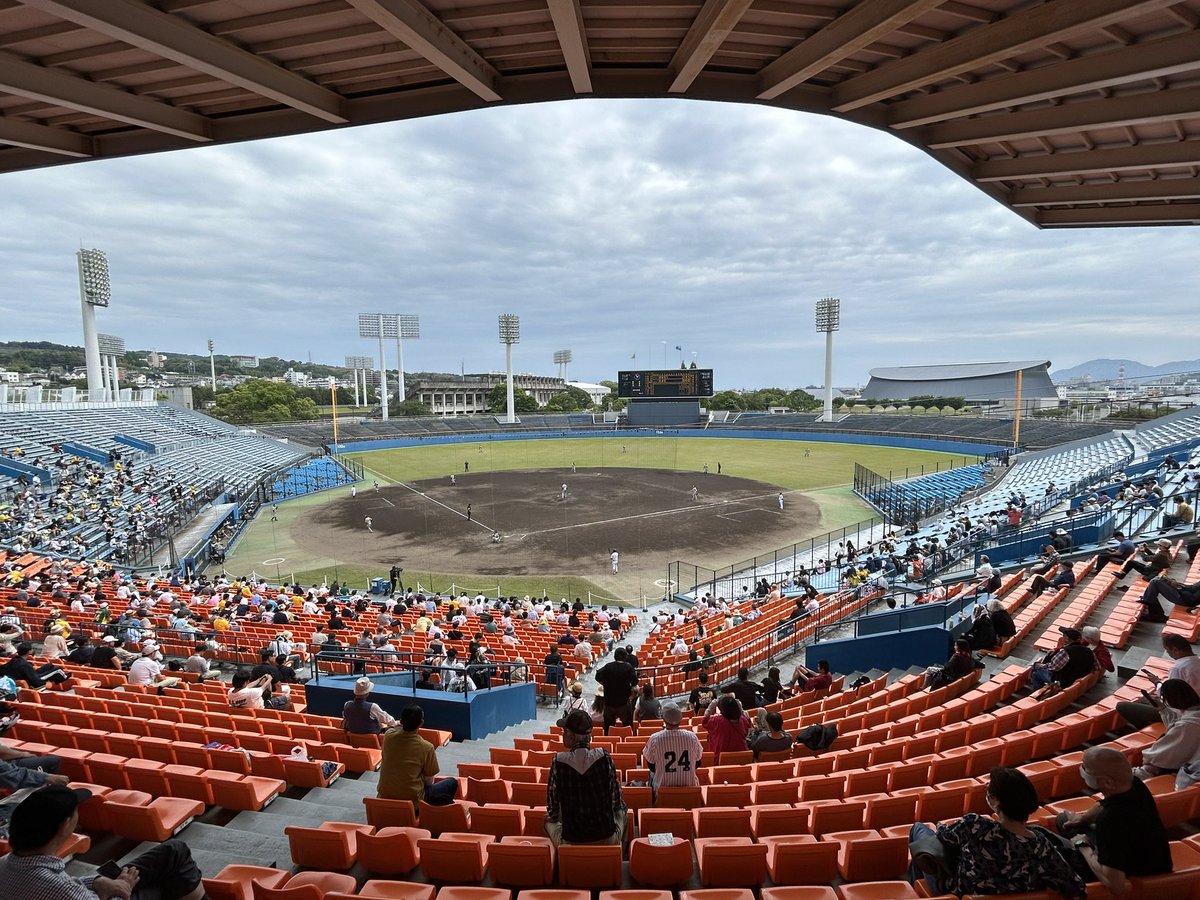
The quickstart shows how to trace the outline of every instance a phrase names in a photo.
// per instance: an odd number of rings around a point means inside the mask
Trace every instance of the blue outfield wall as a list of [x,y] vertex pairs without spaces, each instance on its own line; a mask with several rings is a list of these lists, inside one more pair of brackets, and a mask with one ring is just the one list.
[[331,449],[336,453],[365,452],[433,445],[559,439],[615,438],[626,439],[673,437],[678,438],[720,438],[724,439],[801,441],[818,443],[860,444],[978,456],[1005,449],[1002,445],[872,434],[778,431],[749,431],[738,429],[707,428],[703,429],[663,429],[575,431],[553,431],[415,436],[332,444]]

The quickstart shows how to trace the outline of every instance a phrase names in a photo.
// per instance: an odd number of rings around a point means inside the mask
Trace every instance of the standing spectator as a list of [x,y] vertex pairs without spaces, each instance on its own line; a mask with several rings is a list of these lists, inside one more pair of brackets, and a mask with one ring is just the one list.
[[707,709],[702,723],[707,735],[707,749],[712,755],[714,765],[719,765],[721,755],[726,752],[747,750],[746,737],[751,725],[750,720],[735,697],[726,694],[711,703]]
[[703,746],[694,732],[681,728],[683,711],[673,703],[662,707],[663,729],[650,736],[643,750],[643,759],[650,769],[652,787],[655,793],[663,786],[699,786],[697,771],[703,757]]
[[614,654],[614,660],[599,669],[596,675],[596,680],[604,689],[604,701],[605,705],[603,722],[605,732],[618,721],[631,727],[634,723],[633,716],[632,699],[637,683],[636,671],[627,661],[627,651],[623,648],[618,648]]
[[605,748],[591,748],[593,721],[584,713],[575,710],[563,720],[563,751],[557,753],[551,762],[548,779],[545,830],[554,846],[577,844],[622,844],[627,824],[627,810],[622,796],[619,776],[611,756]]
[[389,729],[383,738],[382,759],[379,775],[377,794],[380,798],[409,800],[416,804],[422,800],[431,805],[447,805],[453,802],[458,789],[458,779],[451,777],[436,780],[439,768],[434,746],[418,733],[423,721],[423,710],[415,704],[407,707],[401,712],[399,729]]

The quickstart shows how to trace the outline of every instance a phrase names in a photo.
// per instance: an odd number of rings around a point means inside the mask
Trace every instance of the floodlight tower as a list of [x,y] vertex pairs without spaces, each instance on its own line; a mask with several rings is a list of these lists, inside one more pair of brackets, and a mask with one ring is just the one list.
[[217,389],[215,370],[214,342],[211,338],[207,340],[207,347],[210,360],[211,388],[215,396]]
[[833,422],[833,396],[832,379],[833,357],[833,333],[840,328],[840,299],[825,298],[818,301],[816,305],[816,329],[818,333],[826,333],[826,347],[824,391],[825,395],[823,412],[818,421]]
[[396,340],[398,364],[398,404],[406,401],[406,390],[404,376],[403,339],[414,340],[420,338],[419,317],[415,315],[396,314],[397,326]]
[[95,320],[95,307],[109,307],[111,296],[111,289],[108,264],[104,251],[79,249],[77,257],[89,401],[98,401],[104,398],[103,376]]
[[96,336],[101,367],[102,383],[102,392],[106,393],[106,398],[115,401],[119,399],[119,377],[118,360],[126,351],[124,339],[116,336],[101,333]]
[[396,316],[382,313],[371,313],[359,315],[359,333],[361,338],[377,338],[379,349],[380,394],[382,420],[387,421],[389,416],[388,401],[388,387],[386,373],[386,362],[384,344],[384,338],[395,338],[398,333],[397,329]]
[[512,358],[513,352],[513,345],[519,342],[519,317],[514,314],[502,314],[498,317],[499,329],[499,339],[506,347],[507,397],[507,413],[505,423],[515,423],[514,387]]
[[373,359],[369,357],[355,356],[345,356],[345,366],[352,371],[354,386],[355,407],[360,406],[359,381],[359,373],[360,369],[364,370],[373,367]]
[[567,378],[567,366],[572,360],[572,352],[569,348],[564,350],[555,351],[553,355],[553,363],[559,366],[559,377],[565,382]]

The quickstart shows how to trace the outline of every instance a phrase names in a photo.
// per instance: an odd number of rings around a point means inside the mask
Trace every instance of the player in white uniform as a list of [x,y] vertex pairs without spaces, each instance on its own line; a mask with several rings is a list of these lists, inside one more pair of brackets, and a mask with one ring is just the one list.
[[369,515],[364,518],[364,523],[366,528],[368,532],[373,532],[373,520]]
[[697,735],[693,731],[681,729],[682,710],[673,703],[662,707],[663,730],[651,735],[643,750],[643,758],[650,769],[652,785],[655,792],[663,786],[695,786],[699,784],[697,773],[703,754],[703,747]]
[[619,552],[612,548],[610,555],[612,574],[618,574],[619,564]]
[[778,494],[778,505],[780,510],[784,510],[784,504],[785,500],[783,491]]

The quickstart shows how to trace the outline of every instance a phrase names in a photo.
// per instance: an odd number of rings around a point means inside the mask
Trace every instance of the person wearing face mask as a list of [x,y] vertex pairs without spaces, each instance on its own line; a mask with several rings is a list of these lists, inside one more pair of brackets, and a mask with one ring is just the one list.
[[1152,794],[1140,780],[1136,779],[1127,758],[1115,748],[1101,746],[1084,751],[1080,773],[1089,790],[1101,793],[1104,798],[1083,813],[1060,813],[1054,822],[1058,832],[1069,839],[1082,860],[1104,886],[1114,894],[1123,894],[1129,887],[1128,877],[1146,877],[1172,871],[1172,858],[1167,837]]
[[1035,788],[1024,774],[1012,768],[998,767],[992,770],[985,800],[995,815],[994,819],[971,812],[952,823],[937,826],[936,831],[923,823],[914,824],[910,832],[910,845],[914,860],[910,875],[914,880],[923,873],[933,893],[978,894],[1006,894],[1050,890],[1070,900],[1086,897],[1086,885],[1064,857],[1058,838],[1047,830],[1026,824],[1029,817],[1040,806]]

